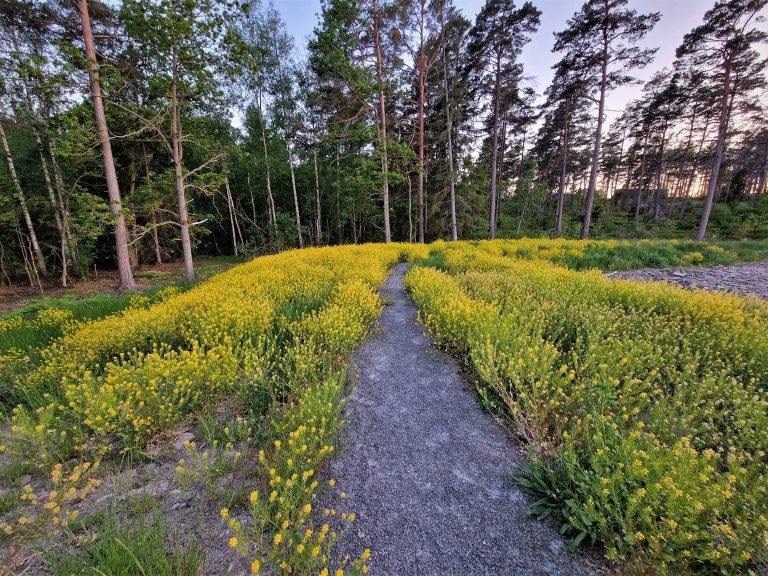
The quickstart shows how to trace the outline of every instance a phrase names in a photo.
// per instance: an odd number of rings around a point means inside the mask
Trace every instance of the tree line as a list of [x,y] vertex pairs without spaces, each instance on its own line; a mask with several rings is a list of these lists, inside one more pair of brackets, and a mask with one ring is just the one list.
[[531,2],[487,0],[472,23],[448,0],[324,0],[305,53],[300,56],[277,10],[270,3],[221,0],[127,0],[106,4],[93,0],[1,0],[0,5],[0,133],[5,161],[0,169],[0,279],[10,282],[20,270],[35,285],[55,271],[62,284],[87,274],[93,265],[116,260],[123,290],[134,288],[133,270],[140,264],[182,259],[188,279],[194,278],[193,253],[251,255],[288,248],[331,243],[476,238],[529,233],[580,234],[583,239],[618,218],[621,226],[697,219],[696,237],[703,240],[716,203],[760,198],[768,171],[768,118],[765,107],[765,0],[716,0],[697,27],[685,34],[674,59],[643,86],[642,95],[606,125],[613,90],[636,82],[635,73],[653,62],[657,51],[644,43],[662,14],[637,12],[628,0],[587,0],[555,35],[551,50],[559,56],[550,85],[539,95],[532,87],[520,54],[540,26],[541,11]]

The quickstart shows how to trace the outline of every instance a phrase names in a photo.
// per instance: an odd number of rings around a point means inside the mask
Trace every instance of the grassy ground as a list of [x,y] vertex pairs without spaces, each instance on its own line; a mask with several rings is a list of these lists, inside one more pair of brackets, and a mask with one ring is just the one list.
[[[44,293],[41,295],[38,289],[22,284],[0,287],[0,318],[4,319],[19,314],[23,315],[35,312],[40,309],[53,307],[72,310],[75,316],[90,319],[101,317],[119,310],[127,305],[130,295],[119,295],[116,290],[119,281],[116,271],[103,271],[75,282],[66,288],[61,288],[55,279],[44,285]],[[191,284],[184,279],[182,262],[175,262],[154,266],[144,266],[133,273],[140,292],[147,292],[170,285],[188,286]],[[204,280],[243,261],[232,257],[204,257],[195,260],[195,270],[198,281]]]
[[0,413],[8,411],[19,399],[11,393],[15,379],[39,365],[41,351],[64,332],[73,323],[83,323],[112,315],[131,307],[135,308],[147,306],[178,291],[186,291],[197,283],[226,270],[239,262],[230,258],[206,258],[196,261],[197,282],[185,281],[180,265],[176,263],[140,270],[135,275],[141,290],[137,293],[126,293],[120,294],[115,291],[115,278],[110,275],[76,284],[66,290],[53,290],[48,295],[30,298],[25,295],[14,300],[7,290],[3,295],[5,299],[3,304],[8,311],[0,315]]
[[581,270],[596,268],[605,271],[629,270],[641,268],[656,268],[700,266],[711,266],[768,260],[768,240],[752,241],[725,241],[711,242],[673,241],[624,241],[608,247],[597,245],[590,245],[582,255],[566,257],[564,262],[568,267]]

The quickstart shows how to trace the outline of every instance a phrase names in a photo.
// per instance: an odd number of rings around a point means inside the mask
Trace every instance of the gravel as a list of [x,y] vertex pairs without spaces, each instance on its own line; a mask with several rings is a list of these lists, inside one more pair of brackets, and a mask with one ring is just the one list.
[[760,262],[705,268],[658,269],[643,269],[631,271],[607,273],[610,277],[648,281],[666,281],[684,287],[736,293],[750,295],[768,299],[768,262]]
[[[357,557],[365,547],[371,547],[370,575],[470,575],[491,574],[582,575],[594,572],[585,556],[570,557],[554,523],[538,521],[527,513],[532,499],[517,488],[509,477],[523,459],[521,446],[480,405],[469,385],[462,378],[456,361],[434,349],[416,319],[417,311],[401,283],[408,265],[397,266],[381,294],[388,303],[380,319],[380,330],[357,351],[353,363],[359,379],[345,406],[346,427],[340,438],[341,454],[326,467],[325,479],[335,478],[348,495],[343,507],[356,513],[359,519],[338,541],[338,557]],[[341,507],[341,502],[326,501],[324,505]]]

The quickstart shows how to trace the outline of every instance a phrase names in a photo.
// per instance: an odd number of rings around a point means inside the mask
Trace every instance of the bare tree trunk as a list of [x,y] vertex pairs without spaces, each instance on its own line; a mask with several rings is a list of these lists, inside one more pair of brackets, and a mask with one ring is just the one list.
[[598,171],[602,141],[602,130],[604,119],[606,93],[607,89],[607,73],[609,54],[609,45],[608,32],[605,28],[603,31],[603,43],[602,68],[600,88],[600,94],[597,123],[592,161],[588,186],[585,210],[585,216],[581,236],[582,239],[587,239],[589,235],[592,211],[597,184]]
[[235,225],[234,214],[234,210],[233,201],[231,195],[231,191],[229,185],[228,180],[225,175],[225,192],[227,203],[231,228],[232,239],[233,243],[233,250],[234,256],[238,257],[238,245]]
[[[60,238],[65,237],[65,232],[62,220],[62,208],[57,200],[49,170],[43,143],[38,126],[39,120],[31,95],[28,84],[29,78],[28,73],[24,73],[21,78],[22,91],[24,92],[24,97],[31,123],[31,129],[38,151],[41,163],[41,167],[50,201],[54,212],[54,219]],[[66,259],[70,257],[70,250],[66,241],[61,245],[63,266],[66,270]],[[23,54],[16,35],[14,32],[13,37],[13,42],[14,48],[18,54]]]
[[266,137],[266,130],[261,107],[261,99],[259,96],[259,120],[261,128],[261,137],[263,148],[265,163],[265,173],[267,194],[268,214],[268,221],[272,226],[275,236],[277,233],[277,225],[275,204],[271,186],[271,175],[269,163],[269,158]]
[[655,187],[656,189],[654,195],[654,211],[653,218],[655,223],[658,223],[659,219],[661,204],[661,195],[662,177],[664,165],[664,156],[667,125],[665,120],[661,137],[661,141],[659,155],[659,163],[657,169]]
[[299,203],[296,185],[295,176],[291,146],[291,142],[286,142],[286,147],[287,147],[292,188],[294,203],[295,213],[297,232],[298,244],[300,248],[304,248],[304,243],[302,233],[300,215]]
[[16,231],[23,258],[25,271],[32,287],[37,286],[41,294],[45,294],[43,288],[37,268],[32,262],[34,259],[34,254],[32,253],[32,249],[27,243],[20,229],[17,224]]
[[255,201],[251,184],[250,173],[247,167],[246,168],[247,185],[249,193],[252,211],[252,219],[255,226],[256,220],[256,212]]
[[317,150],[315,146],[313,150],[313,163],[315,183],[316,222],[315,220],[316,234],[316,244],[319,245],[322,243],[322,229],[321,206],[321,198],[319,178],[317,158]]
[[72,234],[69,221],[69,211],[68,200],[65,200],[65,188],[63,178],[61,174],[55,152],[55,142],[47,133],[47,139],[49,146],[48,151],[50,155],[54,178],[58,204],[59,205],[64,235],[67,245],[70,260],[69,264],[73,266],[76,272],[79,270],[78,253],[76,240]]
[[16,172],[14,162],[10,150],[6,134],[1,122],[0,125],[0,137],[11,177],[22,210],[22,214],[29,234],[30,242],[38,268],[42,274],[47,275],[47,269],[44,257],[38,241],[30,214],[27,206],[26,199]]
[[131,270],[127,242],[128,235],[124,216],[122,212],[121,198],[112,153],[110,138],[106,122],[99,79],[99,73],[89,15],[88,10],[87,0],[77,0],[83,32],[93,106],[101,144],[105,174],[110,203],[110,209],[115,219],[115,235],[117,258],[117,263],[120,279],[119,290],[135,290],[136,286]]
[[717,189],[719,175],[724,156],[729,119],[729,107],[731,87],[731,81],[732,63],[730,57],[725,60],[724,69],[723,90],[721,99],[720,112],[718,124],[718,134],[716,143],[715,154],[710,176],[709,184],[701,220],[698,229],[696,239],[700,241],[704,240],[712,207]]
[[179,211],[179,220],[185,276],[187,280],[191,281],[195,278],[190,235],[190,227],[186,196],[185,179],[183,173],[183,152],[180,116],[177,88],[178,60],[175,45],[172,51],[171,115],[171,144]]
[[159,239],[158,229],[157,225],[156,212],[153,206],[151,210],[152,228],[152,232],[156,262],[156,265],[161,265],[162,263],[161,249]]
[[489,237],[491,240],[495,239],[496,233],[496,208],[497,186],[498,143],[500,102],[501,90],[500,85],[501,65],[499,56],[497,54],[494,96],[494,106],[492,136],[491,164],[490,185],[489,216]]
[[388,170],[387,135],[384,85],[380,32],[378,6],[377,0],[373,0],[372,6],[373,36],[375,50],[378,91],[379,119],[379,141],[381,149],[381,162],[383,182],[382,187],[385,242],[388,243],[392,240],[391,235],[390,220]]
[[[129,236],[131,241],[129,243],[129,257],[132,270],[136,269],[138,266],[138,251],[135,242],[137,236],[135,216],[130,223],[130,229]],[[129,168],[129,187],[128,196],[129,198],[134,194],[136,185],[137,175],[135,156],[131,149]]]

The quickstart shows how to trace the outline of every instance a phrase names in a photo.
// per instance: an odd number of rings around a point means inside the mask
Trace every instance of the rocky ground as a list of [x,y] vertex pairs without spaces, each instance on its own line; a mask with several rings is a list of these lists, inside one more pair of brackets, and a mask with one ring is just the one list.
[[768,300],[768,262],[760,262],[703,268],[657,269],[645,269],[621,272],[612,272],[607,274],[609,277],[650,281],[666,281],[687,288],[703,289],[736,293],[755,296]]

